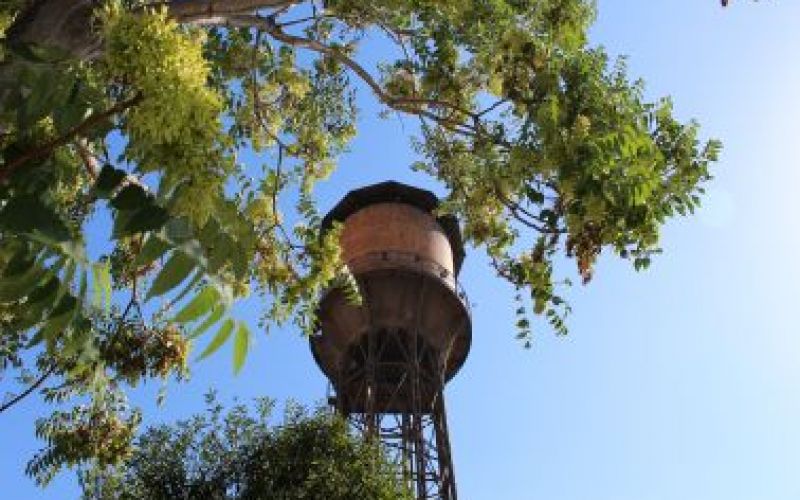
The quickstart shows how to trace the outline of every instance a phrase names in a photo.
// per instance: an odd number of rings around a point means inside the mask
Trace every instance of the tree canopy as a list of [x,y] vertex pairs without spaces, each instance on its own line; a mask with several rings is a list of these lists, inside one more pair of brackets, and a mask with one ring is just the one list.
[[[390,118],[399,113],[419,120],[419,134],[412,139],[420,160],[410,167],[428,174],[448,191],[441,210],[458,216],[468,243],[487,252],[499,278],[517,289],[518,337],[530,343],[532,316],[541,315],[562,335],[569,307],[561,291],[570,281],[553,273],[556,259],[572,259],[582,282],[590,282],[595,261],[604,250],[645,269],[659,249],[658,230],[669,218],[694,211],[720,144],[699,140],[697,123],[676,120],[669,100],[647,101],[641,81],[631,81],[623,63],[588,43],[587,32],[596,12],[590,0],[168,0],[10,0],[0,5],[0,344],[0,374],[6,379],[15,373],[29,388],[0,406],[0,413],[29,392],[41,389],[48,401],[62,402],[74,396],[90,396],[88,401],[38,422],[37,430],[48,446],[32,472],[43,480],[60,467],[95,460],[110,466],[126,456],[140,416],[124,402],[124,388],[147,377],[183,376],[191,343],[205,340],[201,358],[232,341],[236,371],[243,365],[251,341],[251,328],[230,312],[234,301],[251,293],[264,296],[263,326],[293,321],[305,332],[313,331],[315,302],[323,287],[358,287],[339,258],[336,230],[321,238],[313,186],[329,175],[357,130],[359,99],[376,99]],[[95,259],[87,255],[88,225],[103,215],[114,221],[107,254]],[[379,40],[390,45],[377,65],[369,64],[359,49]],[[238,159],[244,151],[255,153],[258,164],[244,164]]]
[[274,403],[267,399],[256,400],[253,410],[244,405],[238,405],[227,411],[208,394],[206,411],[179,422],[151,427],[135,438],[135,450],[129,459],[118,466],[105,469],[86,467],[79,472],[84,498],[95,500],[268,500],[318,499],[329,500],[372,499],[377,500],[410,500],[410,496],[399,481],[396,465],[388,462],[378,445],[351,434],[345,421],[322,409],[311,415],[295,403],[287,405],[283,422],[276,426],[270,425]]

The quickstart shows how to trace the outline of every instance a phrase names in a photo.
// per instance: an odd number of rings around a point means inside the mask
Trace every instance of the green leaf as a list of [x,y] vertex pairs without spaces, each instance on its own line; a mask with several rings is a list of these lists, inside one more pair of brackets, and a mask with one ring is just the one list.
[[171,290],[181,283],[191,272],[196,267],[196,263],[191,257],[180,251],[175,251],[155,279],[149,290],[145,300],[162,295]]
[[160,237],[155,235],[150,235],[134,261],[134,266],[138,267],[148,265],[165,254],[171,247],[167,241]]
[[543,204],[545,200],[544,194],[541,192],[529,186],[525,186],[525,191],[528,198],[532,203],[537,204]]
[[23,298],[34,289],[36,285],[45,276],[46,271],[40,268],[33,268],[23,276],[13,280],[3,280],[0,284],[0,302],[15,302]]
[[206,286],[186,305],[179,311],[173,319],[174,322],[185,323],[196,320],[206,314],[217,302],[220,296],[215,287],[211,286]]
[[[54,125],[61,135],[65,135],[92,115],[95,106],[98,106],[103,99],[98,88],[94,88],[82,79],[76,79],[70,88],[65,88],[64,100],[52,112]],[[111,118],[107,118],[87,129],[83,129],[82,134],[89,140],[94,138],[104,136],[113,124]]]
[[234,242],[230,236],[221,231],[208,241],[207,249],[208,259],[208,268],[211,273],[215,273],[222,268],[225,264],[229,263],[236,254],[236,247]]
[[0,302],[14,302],[23,298],[35,288],[36,284],[40,283],[47,274],[47,270],[40,265],[40,263],[28,258],[27,252],[23,251],[14,256],[4,270],[4,275],[0,275]]
[[53,317],[57,317],[62,315],[66,313],[74,311],[77,306],[79,302],[73,295],[69,294],[65,294],[61,299],[58,304],[51,313]]
[[93,337],[91,328],[77,328],[73,325],[71,329],[71,334],[64,337],[64,343],[62,352],[66,356],[71,357],[78,355],[82,362],[86,362],[92,359],[99,353],[93,343]]
[[123,211],[117,211],[114,215],[113,219],[112,236],[113,239],[120,239],[128,235],[125,229],[135,213],[134,211],[125,210]]
[[169,219],[169,215],[167,211],[161,207],[156,205],[149,205],[141,208],[135,212],[119,231],[119,236],[128,236],[137,233],[149,231],[154,231],[160,229]]
[[238,374],[242,367],[246,358],[250,341],[251,333],[247,325],[243,320],[237,323],[239,325],[234,339],[233,352],[233,365],[234,373]]
[[126,177],[126,173],[122,170],[115,168],[109,164],[105,164],[102,168],[98,176],[95,186],[95,190],[98,197],[103,198],[108,198],[124,179]]
[[186,242],[192,238],[191,223],[186,217],[177,217],[169,220],[165,226],[165,232],[168,239],[178,244]]
[[67,100],[74,81],[74,77],[65,73],[60,74],[57,80],[52,72],[44,71],[35,76],[36,80],[32,82],[25,82],[32,86],[23,105],[19,107],[17,111],[18,125],[22,131],[33,126],[42,118],[50,114],[54,108],[59,107]]
[[637,257],[634,261],[634,267],[636,271],[640,271],[649,267],[651,263],[651,259],[648,257]]
[[13,255],[4,268],[4,278],[15,278],[20,276],[30,270],[34,263],[34,259],[30,256],[28,245],[24,245]]
[[38,199],[29,195],[20,195],[10,199],[0,212],[0,229],[4,229],[13,233],[39,235],[43,236],[47,242],[54,243],[70,240],[70,231],[55,211],[45,205]]
[[207,271],[207,262],[201,246],[198,241],[194,239],[191,239],[177,245],[177,248],[184,253],[194,259],[198,266],[205,268]]
[[212,326],[215,324],[222,318],[226,311],[226,308],[220,304],[216,304],[213,309],[211,313],[198,328],[193,331],[189,337],[190,339],[194,339],[200,336],[208,330]]
[[191,292],[204,276],[202,269],[197,272],[192,277],[183,288],[171,301],[174,305],[180,302]]
[[63,274],[62,281],[58,290],[56,302],[61,304],[62,299],[65,295],[69,295],[71,286],[78,266],[75,262],[71,260],[66,260],[66,267]]
[[55,276],[50,273],[50,279],[38,287],[29,295],[27,303],[32,305],[42,302],[46,302],[54,298],[60,287],[60,280]]
[[86,298],[88,287],[88,274],[82,267],[79,273],[80,278],[79,283],[79,291],[78,296],[82,301]]
[[138,209],[152,203],[151,198],[143,188],[137,184],[129,184],[122,189],[110,202],[111,206],[118,210],[131,210]]
[[48,270],[47,275],[51,278],[40,285],[29,295],[26,303],[26,307],[21,310],[21,315],[16,325],[21,330],[26,330],[41,322],[44,311],[50,307],[55,301],[56,296],[60,286],[60,282],[57,277],[53,276],[53,272]]
[[111,280],[110,267],[107,262],[101,262],[92,264],[93,284],[93,302],[96,307],[108,310],[111,304]]
[[229,318],[222,325],[211,342],[201,354],[198,359],[201,360],[207,357],[217,351],[228,339],[231,336],[235,323],[233,319]]
[[78,125],[91,115],[92,109],[84,102],[74,101],[70,103],[53,109],[53,121],[56,128],[60,133],[65,134],[69,132],[74,127]]
[[71,295],[64,295],[56,307],[52,312],[50,317],[46,321],[41,333],[44,338],[50,340],[55,335],[61,332],[67,327],[77,314],[79,302]]
[[87,265],[90,263],[87,257],[85,247],[81,241],[69,240],[55,245],[59,253],[80,264]]

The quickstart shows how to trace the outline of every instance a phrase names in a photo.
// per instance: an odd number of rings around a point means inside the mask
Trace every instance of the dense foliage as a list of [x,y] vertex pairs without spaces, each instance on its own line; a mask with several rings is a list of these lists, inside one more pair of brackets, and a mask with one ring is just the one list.
[[207,411],[184,421],[149,428],[136,438],[134,452],[127,461],[117,467],[86,469],[79,472],[85,498],[95,500],[227,500],[292,500],[296,499],[343,500],[361,499],[380,500],[399,500],[411,498],[399,483],[395,466],[387,461],[379,447],[352,435],[343,419],[324,411],[310,415],[298,406],[288,405],[281,426],[270,426],[272,402],[268,400],[257,401],[253,412],[241,404],[227,412],[209,396]]
[[[590,0],[226,0],[175,0],[157,3],[140,0],[11,0],[0,3],[0,245],[0,377],[16,375],[29,388],[0,406],[0,412],[37,388],[52,402],[89,395],[71,410],[59,411],[36,425],[47,445],[28,470],[45,483],[59,467],[94,460],[110,467],[128,455],[139,416],[124,403],[124,388],[146,377],[184,376],[191,342],[208,334],[201,358],[232,341],[236,371],[243,365],[252,331],[229,312],[236,299],[254,293],[264,296],[263,327],[291,320],[308,333],[314,326],[314,303],[321,289],[332,284],[357,288],[339,259],[336,230],[320,240],[313,186],[329,174],[357,129],[356,87],[365,88],[391,113],[411,115],[420,121],[415,168],[428,173],[449,192],[442,209],[460,217],[468,243],[486,250],[499,276],[518,289],[519,336],[527,345],[531,335],[530,312],[545,317],[556,331],[565,334],[568,307],[560,292],[569,280],[554,275],[555,260],[572,259],[583,282],[589,282],[599,253],[609,251],[643,269],[658,250],[658,229],[669,217],[694,211],[719,144],[699,142],[697,124],[676,121],[668,100],[646,102],[641,82],[630,82],[623,65],[586,41],[595,10]],[[359,49],[380,38],[392,45],[375,68],[361,60]],[[114,225],[110,236],[88,230],[110,215]],[[85,250],[91,238],[107,254],[92,259]],[[259,160],[245,165],[236,159],[245,150]]]

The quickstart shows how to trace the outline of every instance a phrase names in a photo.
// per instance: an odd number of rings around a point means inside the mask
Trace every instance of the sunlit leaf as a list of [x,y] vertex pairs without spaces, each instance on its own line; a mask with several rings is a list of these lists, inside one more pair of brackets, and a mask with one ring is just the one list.
[[134,266],[146,266],[162,256],[171,248],[170,244],[165,240],[157,235],[151,234],[147,239],[139,253],[134,260]]
[[204,322],[193,331],[189,337],[191,339],[197,338],[207,331],[209,328],[221,320],[227,309],[220,304],[218,304],[213,307],[211,314],[203,321]]
[[180,323],[190,322],[196,320],[206,314],[217,302],[219,298],[219,293],[215,287],[209,285],[205,287],[187,304],[177,313],[173,320]]
[[93,284],[93,302],[96,307],[108,310],[111,304],[111,281],[110,266],[106,261],[92,264]]
[[240,321],[235,335],[233,349],[233,365],[234,373],[239,373],[245,361],[249,347],[251,337],[251,333],[247,325],[244,321]]
[[198,359],[204,359],[218,350],[230,337],[235,325],[235,321],[229,317],[222,325],[213,339],[201,354]]
[[175,251],[155,279],[148,292],[145,300],[160,296],[173,289],[183,281],[191,272],[195,267],[195,261],[181,251]]

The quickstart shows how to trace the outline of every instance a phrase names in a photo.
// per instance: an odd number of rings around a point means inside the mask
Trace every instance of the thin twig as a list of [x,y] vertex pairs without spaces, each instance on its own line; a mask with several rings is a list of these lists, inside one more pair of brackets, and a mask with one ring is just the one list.
[[56,367],[55,365],[51,365],[35,382],[24,391],[7,402],[1,405],[0,406],[0,413],[5,411],[29,395],[44,383],[47,378],[55,371]]
[[284,152],[287,147],[280,137],[270,130],[263,115],[262,104],[258,94],[258,77],[259,73],[257,61],[258,50],[263,30],[257,29],[255,41],[253,48],[252,61],[252,65],[250,76],[252,89],[253,111],[258,124],[264,132],[274,140],[278,147],[278,162],[276,168],[276,183],[271,196],[272,200],[273,225],[268,229],[271,231],[275,229],[279,231],[289,247],[294,250],[302,250],[304,247],[293,242],[285,227],[280,223],[278,213],[278,196],[282,175],[282,168],[284,156]]
[[[543,234],[563,234],[566,232],[555,227],[550,226],[549,222],[527,210],[518,203],[508,198],[500,190],[496,189],[494,191],[501,203],[509,209],[516,220],[524,225],[537,231]],[[537,222],[543,224],[545,224],[540,226]]]
[[502,105],[509,102],[509,99],[505,98],[497,101],[483,110],[477,113],[477,117],[481,117],[496,109],[497,108]]

